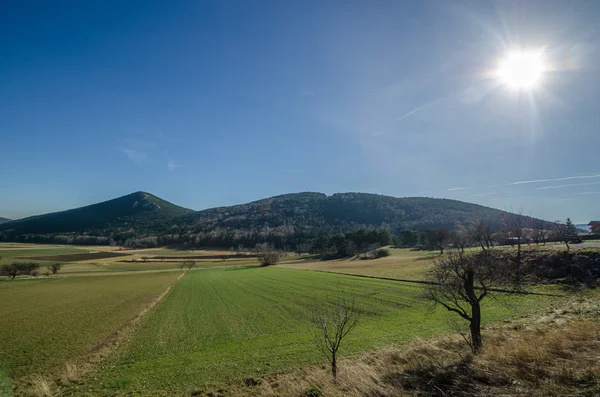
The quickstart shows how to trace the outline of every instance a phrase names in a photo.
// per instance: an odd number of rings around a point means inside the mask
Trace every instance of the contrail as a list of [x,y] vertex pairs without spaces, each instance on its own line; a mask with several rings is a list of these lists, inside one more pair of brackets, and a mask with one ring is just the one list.
[[572,176],[560,178],[548,179],[533,180],[525,181],[519,181],[507,184],[506,186],[512,185],[527,184],[534,183],[549,182],[560,181],[577,179],[581,179],[600,178],[600,175],[588,175],[584,176]]
[[544,187],[536,188],[536,190],[542,190],[553,189],[569,187],[586,186],[592,185],[596,185],[600,184],[600,182],[591,182],[593,183],[574,184],[567,185],[549,186]]

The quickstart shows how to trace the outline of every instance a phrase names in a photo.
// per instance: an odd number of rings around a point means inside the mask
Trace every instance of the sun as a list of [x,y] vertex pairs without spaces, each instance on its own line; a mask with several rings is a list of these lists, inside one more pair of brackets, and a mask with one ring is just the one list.
[[546,69],[541,51],[524,51],[520,50],[511,52],[501,61],[496,72],[497,78],[510,88],[518,90],[534,88],[541,80]]

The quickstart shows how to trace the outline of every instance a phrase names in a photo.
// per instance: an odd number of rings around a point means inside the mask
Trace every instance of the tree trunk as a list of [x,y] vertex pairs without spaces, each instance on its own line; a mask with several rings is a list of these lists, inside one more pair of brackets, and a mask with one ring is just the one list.
[[444,248],[442,247],[440,247],[440,253],[442,256],[444,252]]
[[474,275],[473,271],[467,271],[467,277],[464,279],[465,283],[464,285],[466,294],[468,298],[471,309],[470,329],[472,346],[473,352],[476,353],[482,348],[481,327],[481,315],[480,302],[475,294],[474,281]]
[[336,382],[337,378],[337,369],[336,352],[332,353],[331,367],[332,375],[334,382]]
[[521,265],[522,261],[521,254],[521,247],[520,240],[519,238],[518,246],[516,275],[516,282],[517,288],[520,288],[521,282]]
[[570,247],[568,243],[569,242],[565,242],[567,249],[567,254],[570,250]]
[[472,304],[472,316],[470,324],[470,328],[471,336],[472,346],[474,353],[479,352],[482,346],[481,327],[481,314],[479,302],[475,302],[477,303]]

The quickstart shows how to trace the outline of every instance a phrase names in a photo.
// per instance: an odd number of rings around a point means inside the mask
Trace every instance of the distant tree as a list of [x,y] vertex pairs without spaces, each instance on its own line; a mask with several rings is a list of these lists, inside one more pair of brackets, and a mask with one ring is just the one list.
[[36,277],[39,273],[38,269],[40,268],[40,263],[29,262],[27,263],[22,264],[22,274],[29,275]]
[[509,238],[517,244],[517,255],[515,261],[515,269],[516,285],[520,286],[521,282],[522,264],[522,252],[521,248],[525,235],[525,228],[527,219],[523,214],[522,208],[515,213],[507,213],[504,217],[504,232]]
[[3,265],[0,269],[0,273],[3,275],[7,276],[11,279],[15,279],[17,275],[21,274],[21,264],[19,263],[13,263],[11,264],[7,264]]
[[313,245],[313,252],[323,257],[327,255],[329,244],[329,240],[328,236],[324,235],[318,237],[315,241]]
[[389,249],[383,248],[379,248],[369,252],[369,257],[373,259],[376,259],[385,257],[390,256],[390,252]]
[[538,245],[541,243],[546,244],[547,233],[545,221],[541,220],[540,220],[536,222],[531,236],[533,241]]
[[483,344],[481,333],[481,301],[491,294],[493,286],[502,286],[511,281],[506,278],[507,270],[502,268],[502,261],[498,260],[490,250],[484,250],[474,254],[453,251],[434,260],[429,276],[430,283],[425,288],[425,297],[434,305],[440,305],[469,322],[470,336],[469,342],[474,352],[478,352]]
[[309,312],[309,318],[314,327],[314,340],[317,347],[330,363],[332,377],[335,383],[337,379],[337,356],[343,340],[358,324],[360,319],[359,311],[356,305],[356,300],[354,296],[348,296],[342,292],[337,298],[330,302],[313,307]]
[[296,249],[295,251],[297,255],[302,255],[300,254],[311,252],[312,248],[312,245],[309,243],[301,243],[296,245]]
[[271,244],[265,243],[260,243],[256,245],[256,249],[261,266],[267,266],[276,265],[279,261],[281,257],[280,253],[276,251]]
[[13,262],[15,263],[3,265],[0,269],[0,274],[7,276],[11,279],[15,279],[19,275],[30,275],[35,277],[39,274],[38,270],[40,266],[38,263],[28,262],[30,263],[25,263]]
[[244,251],[244,246],[242,244],[238,244],[236,250],[236,255],[241,255]]
[[577,233],[576,228],[570,219],[571,218],[567,218],[566,222],[556,221],[554,227],[554,233],[557,240],[565,244],[568,252],[570,251],[570,247],[569,243],[577,238]]
[[229,259],[228,255],[221,255],[222,262],[223,261],[227,261]]
[[400,232],[400,240],[402,245],[406,247],[416,247],[419,241],[419,236],[418,232],[411,230],[409,230],[405,229]]
[[62,267],[62,264],[60,263],[55,263],[47,266],[48,270],[53,274],[57,274]]
[[440,228],[438,229],[434,229],[427,231],[427,238],[431,246],[435,248],[440,250],[440,254],[444,254],[444,249],[448,246],[451,240],[451,234],[449,230],[445,228]]
[[193,260],[186,260],[181,263],[180,267],[183,269],[183,267],[187,267],[189,271],[190,270],[195,267],[196,267],[196,262]]
[[470,245],[470,236],[467,230],[460,224],[455,230],[451,231],[451,243],[454,248],[458,250],[462,251]]
[[482,217],[478,217],[476,220],[469,224],[465,228],[466,232],[468,235],[470,240],[477,244],[481,246],[482,250],[488,249],[494,246],[492,237],[493,233],[489,225],[489,222]]
[[143,262],[145,262],[150,258],[147,256],[142,256],[141,258]]

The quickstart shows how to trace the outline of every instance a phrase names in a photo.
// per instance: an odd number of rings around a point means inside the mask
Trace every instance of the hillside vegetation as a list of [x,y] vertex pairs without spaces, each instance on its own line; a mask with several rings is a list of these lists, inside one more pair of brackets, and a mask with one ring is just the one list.
[[405,229],[418,230],[443,227],[452,229],[458,224],[481,218],[487,219],[492,227],[500,225],[503,211],[456,200],[415,197],[409,198],[398,198],[374,194],[356,193],[344,193],[328,196],[321,193],[302,193],[282,195],[240,205],[209,209],[197,212],[180,207],[147,193],[139,192],[101,203],[66,211],[26,218],[0,225],[0,241],[18,241],[93,244],[122,244],[134,247],[146,247],[169,244],[188,244],[194,246],[232,247],[240,244],[251,248],[258,242],[268,241],[279,247],[292,247],[326,234],[352,231],[362,227],[373,228],[388,228],[394,232]]
[[43,235],[52,235],[52,241],[60,243],[85,243],[85,238],[78,242],[72,239],[89,235],[106,237],[106,241],[100,240],[92,243],[107,243],[109,238],[121,239],[148,233],[173,219],[194,211],[173,204],[145,192],[137,192],[125,196],[96,204],[69,210],[30,217],[5,223],[0,226],[0,236],[4,240],[37,240]]
[[11,221],[11,219],[0,217],[0,224],[5,223]]

